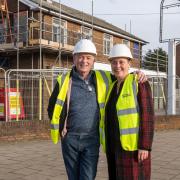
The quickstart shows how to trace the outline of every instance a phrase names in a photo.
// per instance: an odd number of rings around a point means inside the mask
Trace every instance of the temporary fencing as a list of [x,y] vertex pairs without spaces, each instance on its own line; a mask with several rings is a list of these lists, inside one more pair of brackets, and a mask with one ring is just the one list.
[[7,87],[5,91],[5,103],[7,108],[5,108],[5,117],[6,121],[17,120],[15,121],[24,120],[44,120],[48,119],[47,111],[48,101],[53,89],[57,75],[63,72],[68,70],[66,69],[53,69],[49,70],[39,69],[31,69],[33,70],[28,69],[14,70],[10,70],[6,71],[5,76]]
[[[48,106],[49,98],[55,85],[56,81],[57,75],[69,70],[64,68],[42,69],[22,69],[18,70],[14,69],[10,69],[6,71],[0,67],[0,72],[1,76],[0,81],[0,120],[12,121],[29,120],[48,120],[47,108]],[[167,97],[167,78],[160,76],[149,76],[149,80],[151,85],[152,90],[155,113],[158,114],[166,114],[167,104],[168,99],[172,97]],[[176,77],[176,114],[180,114],[180,78]]]

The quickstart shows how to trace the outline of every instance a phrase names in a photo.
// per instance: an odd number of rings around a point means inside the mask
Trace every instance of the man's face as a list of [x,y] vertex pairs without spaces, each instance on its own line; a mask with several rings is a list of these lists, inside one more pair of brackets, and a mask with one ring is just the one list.
[[77,71],[81,74],[88,74],[93,67],[95,58],[94,55],[86,53],[78,53],[80,54],[75,54],[73,58],[74,64],[76,67]]

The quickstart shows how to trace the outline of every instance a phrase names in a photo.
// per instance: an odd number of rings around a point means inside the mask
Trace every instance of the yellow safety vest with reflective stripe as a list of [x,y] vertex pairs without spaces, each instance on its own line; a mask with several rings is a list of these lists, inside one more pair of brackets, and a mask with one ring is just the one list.
[[[137,79],[136,81],[136,76],[132,74],[129,74],[126,78],[123,85],[122,89],[117,101],[116,107],[118,119],[120,136],[120,141],[123,149],[127,151],[134,151],[138,149],[138,142],[139,122],[140,121],[139,114],[139,108],[137,100],[138,86]],[[110,90],[108,94],[106,102],[108,101],[109,97],[110,94],[115,83],[115,81],[110,88]]]
[[[59,125],[61,122],[60,118],[63,107],[67,95],[68,87],[69,89],[70,72],[67,73],[59,76],[58,76],[57,80],[59,84],[59,92],[56,103],[54,109],[52,118],[51,123],[51,138],[54,144],[57,144],[59,140]],[[99,125],[100,137],[100,143],[102,139],[102,136],[104,139],[104,133],[102,133],[102,128],[104,128],[104,121],[105,111],[104,113],[105,100],[108,92],[109,86],[112,82],[111,80],[111,76],[109,72],[107,72],[99,70],[100,71],[95,71],[97,87],[97,98],[100,110],[100,121]],[[103,127],[102,125],[103,123]]]
[[100,110],[100,115],[99,130],[100,144],[103,144],[104,142],[105,137],[104,126],[105,110],[105,102],[109,89],[109,87],[112,83],[111,76],[110,72],[104,71],[98,70],[100,71],[95,71],[96,76],[97,88],[97,97]]
[[67,73],[59,76],[58,75],[57,81],[59,85],[59,93],[57,97],[56,103],[54,109],[52,118],[51,123],[51,138],[54,144],[57,144],[59,140],[59,124],[61,123],[60,121],[60,117],[63,107],[66,97],[69,85],[70,76],[70,72]]

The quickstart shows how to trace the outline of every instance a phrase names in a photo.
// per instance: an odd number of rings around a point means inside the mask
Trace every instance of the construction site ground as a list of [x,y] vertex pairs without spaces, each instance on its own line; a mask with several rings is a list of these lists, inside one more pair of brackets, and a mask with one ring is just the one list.
[[[62,157],[60,144],[54,146],[50,140],[39,140],[23,141],[25,140],[17,142],[0,142],[0,180],[66,180],[67,178],[65,169]],[[155,132],[152,154],[152,180],[179,180],[180,178],[180,130],[168,130],[164,131],[159,131]],[[98,170],[96,180],[104,180],[108,179],[107,167],[106,158],[104,154],[101,149],[100,156],[98,166]]]

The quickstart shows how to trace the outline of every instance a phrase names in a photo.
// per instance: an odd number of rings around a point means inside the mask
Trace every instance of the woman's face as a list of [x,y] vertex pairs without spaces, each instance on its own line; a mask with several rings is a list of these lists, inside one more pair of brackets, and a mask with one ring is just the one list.
[[124,78],[128,75],[128,71],[130,67],[130,62],[127,58],[121,57],[116,57],[118,58],[114,58],[110,61],[113,74],[117,77],[116,78],[121,80],[126,79]]

